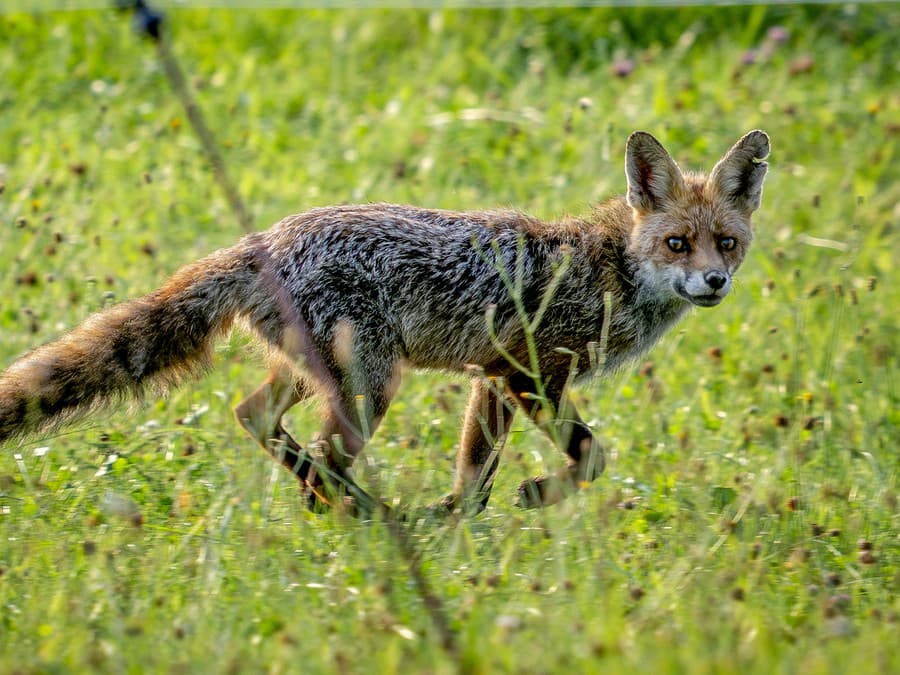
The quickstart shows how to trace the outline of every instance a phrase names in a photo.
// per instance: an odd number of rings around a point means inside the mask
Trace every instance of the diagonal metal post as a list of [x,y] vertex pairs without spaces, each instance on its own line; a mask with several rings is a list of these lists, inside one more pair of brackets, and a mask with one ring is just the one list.
[[234,184],[228,175],[226,165],[213,134],[194,98],[180,65],[171,50],[163,30],[164,16],[146,4],[145,0],[118,0],[119,8],[132,10],[135,28],[140,34],[152,40],[168,80],[185,111],[186,116],[200,141],[212,167],[214,175],[241,227],[246,232],[251,232],[255,229],[250,215]]
[[[215,176],[243,229],[249,233],[254,228],[247,210],[228,174],[214,137],[194,99],[183,73],[163,34],[163,15],[148,6],[144,0],[116,0],[119,8],[133,11],[136,30],[153,41],[170,84],[183,105],[186,115],[200,140],[213,167]],[[416,586],[432,623],[440,636],[442,649],[454,660],[458,659],[459,647],[456,634],[449,621],[444,601],[430,586],[421,564],[421,555],[412,541],[404,524],[393,511],[385,506],[379,494],[375,495],[377,508],[389,533],[393,538],[406,562],[408,571]],[[295,331],[304,347],[307,367],[326,385],[339,425],[348,439],[359,435],[352,427],[349,413],[338,404],[337,386],[316,349],[308,328],[284,290],[271,273],[272,265],[265,255],[261,253],[260,268],[263,274],[270,277],[273,295],[278,299],[284,323]]]

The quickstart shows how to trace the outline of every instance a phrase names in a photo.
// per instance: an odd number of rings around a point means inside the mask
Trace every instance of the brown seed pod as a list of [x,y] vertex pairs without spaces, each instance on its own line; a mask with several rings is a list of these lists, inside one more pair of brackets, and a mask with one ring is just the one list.
[[759,541],[755,541],[752,546],[750,556],[754,560],[758,558],[762,550],[762,543]]
[[808,73],[812,71],[815,65],[815,61],[811,55],[802,55],[796,59],[790,64],[789,69],[790,75],[794,76]]
[[33,287],[39,284],[38,275],[33,271],[29,271],[31,270],[25,272],[15,280],[17,285],[21,285]]
[[825,605],[825,610],[826,616],[833,616],[845,612],[850,607],[851,599],[849,595],[842,593],[829,597]]
[[857,559],[860,563],[866,565],[871,565],[877,562],[877,558],[871,550],[863,550],[859,552]]

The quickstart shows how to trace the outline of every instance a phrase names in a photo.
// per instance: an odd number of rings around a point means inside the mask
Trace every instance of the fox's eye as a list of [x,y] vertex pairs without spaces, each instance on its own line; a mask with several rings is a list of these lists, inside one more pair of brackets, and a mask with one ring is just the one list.
[[736,244],[736,240],[732,237],[723,237],[719,242],[720,247],[722,250],[729,251],[735,248]]
[[685,238],[681,237],[669,237],[667,240],[667,244],[670,249],[674,252],[679,253],[686,252],[688,248]]

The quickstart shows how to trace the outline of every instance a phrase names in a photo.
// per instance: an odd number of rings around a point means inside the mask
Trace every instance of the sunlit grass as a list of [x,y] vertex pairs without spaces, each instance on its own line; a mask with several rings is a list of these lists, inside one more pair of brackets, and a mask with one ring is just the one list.
[[[606,472],[590,489],[545,512],[518,512],[511,504],[516,485],[552,456],[538,430],[521,421],[511,433],[490,507],[480,518],[455,523],[411,522],[409,531],[461,644],[458,660],[445,655],[403,559],[382,524],[306,514],[291,478],[254,447],[231,420],[231,408],[265,373],[243,335],[222,342],[213,373],[166,398],[98,415],[59,433],[4,448],[0,468],[0,667],[4,671],[455,671],[460,661],[470,671],[890,672],[897,669],[898,510],[897,259],[900,218],[900,79],[893,47],[900,26],[893,6],[844,9],[584,10],[525,12],[170,11],[174,45],[259,228],[311,206],[352,201],[398,201],[452,208],[513,206],[550,219],[624,190],[623,153],[626,134],[639,127],[657,134],[683,166],[709,167],[745,130],[766,128],[774,144],[756,241],[733,294],[719,309],[694,312],[641,363],[609,380],[585,384],[575,394],[580,410],[615,450]],[[107,304],[148,292],[176,268],[236,239],[241,233],[149,45],[134,37],[124,17],[112,11],[0,16],[0,361],[4,365]],[[413,512],[448,491],[466,381],[437,374],[409,374],[367,455],[387,493]],[[314,405],[290,416],[298,440],[311,438],[317,427]]]

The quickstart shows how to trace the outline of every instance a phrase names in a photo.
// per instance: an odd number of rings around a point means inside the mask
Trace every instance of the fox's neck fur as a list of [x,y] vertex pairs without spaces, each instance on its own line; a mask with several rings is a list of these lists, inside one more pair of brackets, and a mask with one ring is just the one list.
[[619,301],[628,311],[618,311],[613,307],[610,333],[620,336],[622,349],[609,353],[605,370],[611,371],[638,357],[650,349],[670,327],[687,313],[691,305],[686,300],[675,298],[660,285],[650,262],[642,258],[632,245],[635,230],[634,213],[623,196],[608,201],[596,207],[591,215],[590,222],[599,235],[604,248],[612,246],[617,252],[620,263],[619,284],[607,289],[614,293],[617,285],[620,293],[613,301]]
[[[632,244],[635,227],[633,210],[623,195],[597,205],[586,218],[566,218],[556,222],[541,222],[520,214],[520,222],[504,223],[519,228],[524,236],[543,242],[549,249],[562,250],[573,256],[569,284],[563,282],[561,291],[557,295],[561,304],[566,302],[565,291],[573,291],[572,284],[583,289],[595,289],[594,304],[584,297],[587,306],[600,311],[593,326],[594,335],[583,331],[579,336],[585,343],[600,341],[605,319],[604,297],[609,297],[611,304],[611,318],[606,335],[604,373],[612,372],[646,353],[675,323],[686,315],[691,307],[689,301],[673,296],[655,273],[652,263],[642,257]],[[576,345],[565,345],[579,352]]]

